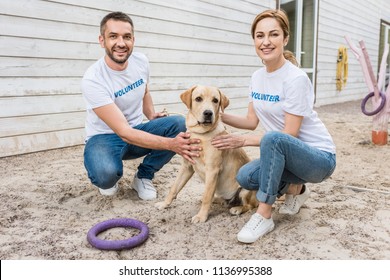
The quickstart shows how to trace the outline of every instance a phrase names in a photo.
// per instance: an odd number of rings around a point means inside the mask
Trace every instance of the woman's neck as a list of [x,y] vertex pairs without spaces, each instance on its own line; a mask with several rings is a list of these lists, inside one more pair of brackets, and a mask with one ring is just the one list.
[[285,64],[286,60],[284,57],[281,57],[281,59],[279,59],[276,61],[270,61],[265,63],[267,73],[271,73],[281,68]]

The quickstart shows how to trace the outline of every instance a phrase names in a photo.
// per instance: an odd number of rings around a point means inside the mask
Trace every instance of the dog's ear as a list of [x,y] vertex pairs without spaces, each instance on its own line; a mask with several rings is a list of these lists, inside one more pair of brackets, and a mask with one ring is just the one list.
[[182,101],[187,107],[189,109],[191,108],[192,94],[193,90],[197,87],[195,86],[192,87],[181,94],[180,97]]
[[221,99],[220,103],[221,105],[220,104],[221,108],[221,111],[224,112],[224,110],[227,106],[228,108],[229,102],[229,98],[225,95],[219,90],[220,95]]

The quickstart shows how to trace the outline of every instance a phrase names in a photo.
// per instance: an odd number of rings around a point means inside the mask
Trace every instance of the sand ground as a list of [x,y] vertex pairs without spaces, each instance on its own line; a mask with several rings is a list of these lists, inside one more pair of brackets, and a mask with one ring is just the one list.
[[[172,260],[176,259],[187,260],[267,259],[306,260],[318,259],[329,260],[390,260],[390,145],[374,146],[371,142],[371,118],[360,113],[360,101],[320,107],[316,110],[334,138],[337,148],[337,167],[331,178],[320,184],[308,184],[313,194],[296,216],[278,215],[276,203],[273,216],[276,226],[274,231],[253,244],[245,245],[236,241],[236,235],[253,212],[236,217],[229,214],[226,208],[220,205],[213,205],[208,222],[201,224],[191,224],[191,218],[199,209],[203,186],[198,177],[194,176],[170,208],[160,211],[154,207],[155,201],[141,201],[129,186],[139,161],[129,161],[125,163],[124,177],[119,181],[120,191],[115,197],[102,197],[88,180],[83,164],[83,146],[79,146],[0,159],[0,259],[80,260],[85,259],[99,260],[104,259]],[[87,240],[87,232],[95,223],[118,217],[133,218],[145,222],[150,228],[149,238],[144,244],[130,250],[114,251],[102,251],[91,246]],[[172,161],[156,174],[154,182],[158,190],[158,201],[163,199],[176,176],[182,159],[176,155]],[[136,230],[116,228],[102,233],[99,238],[123,239],[136,234]],[[259,156],[258,148],[245,148],[252,159]]]

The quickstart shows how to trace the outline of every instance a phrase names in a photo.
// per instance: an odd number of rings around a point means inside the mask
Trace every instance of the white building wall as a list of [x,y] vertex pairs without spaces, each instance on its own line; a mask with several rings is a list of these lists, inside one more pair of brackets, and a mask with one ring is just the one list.
[[[347,34],[357,47],[360,40],[364,40],[372,64],[374,73],[377,73],[380,33],[380,23],[381,19],[385,20],[389,22],[390,18],[390,2],[383,0],[373,0],[368,2],[364,0],[347,0],[343,1],[329,0],[319,0],[319,6],[317,68],[316,105],[333,104],[348,101],[361,99],[368,94],[368,88],[365,82],[362,70],[358,61],[350,49],[344,37]],[[348,50],[348,58],[349,70],[347,84],[339,93],[336,88],[336,73],[338,48],[342,45],[347,46]]]
[[250,35],[250,25],[255,15],[267,8],[276,8],[276,0],[185,0],[107,0],[103,1],[89,0],[1,0],[0,7],[0,157],[82,144],[84,139],[85,105],[81,95],[80,82],[85,71],[90,65],[104,54],[98,43],[99,25],[101,18],[109,12],[119,10],[129,14],[133,19],[135,26],[136,45],[135,50],[143,52],[149,57],[151,68],[151,89],[155,104],[158,110],[165,108],[169,111],[184,112],[186,107],[180,102],[179,93],[196,84],[206,84],[218,86],[231,100],[230,110],[239,110],[247,107],[246,100],[250,74],[261,65],[255,53]]

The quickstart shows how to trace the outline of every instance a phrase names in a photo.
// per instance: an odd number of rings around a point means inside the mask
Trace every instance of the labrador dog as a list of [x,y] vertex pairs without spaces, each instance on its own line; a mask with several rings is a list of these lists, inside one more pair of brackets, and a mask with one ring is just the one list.
[[254,191],[248,191],[241,188],[235,178],[240,167],[249,162],[250,159],[242,148],[237,149],[219,150],[213,147],[211,141],[215,136],[228,133],[220,119],[220,111],[223,111],[229,104],[229,100],[217,87],[203,86],[194,86],[181,94],[181,99],[189,110],[186,117],[186,124],[187,128],[191,133],[191,137],[200,139],[202,150],[199,158],[194,158],[196,163],[192,165],[189,161],[184,160],[176,180],[170,190],[167,196],[163,202],[156,203],[156,208],[163,209],[169,206],[192,176],[195,171],[205,183],[205,187],[200,210],[192,219],[192,223],[206,222],[214,198],[223,199],[230,208],[230,214],[237,215],[257,207],[258,203]]

